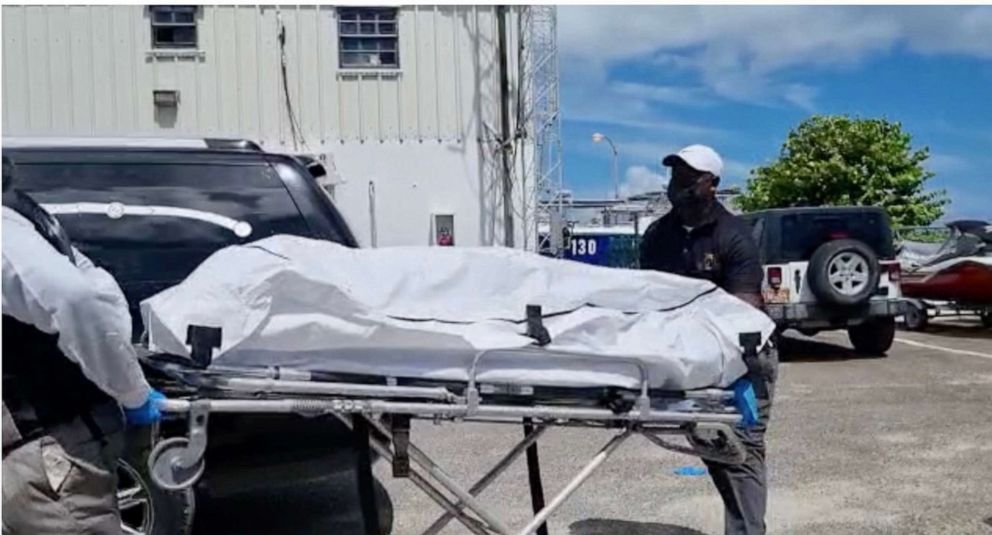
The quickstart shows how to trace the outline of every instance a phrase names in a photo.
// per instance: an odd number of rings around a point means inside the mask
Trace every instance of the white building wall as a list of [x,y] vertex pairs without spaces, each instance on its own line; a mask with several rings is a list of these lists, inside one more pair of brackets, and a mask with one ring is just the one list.
[[[398,9],[400,69],[359,71],[339,68],[336,9],[330,6],[204,6],[197,11],[198,49],[171,52],[152,49],[149,13],[145,6],[3,6],[3,134],[27,136],[90,136],[237,137],[259,141],[267,151],[311,154],[326,158],[344,182],[335,187],[335,199],[364,245],[369,243],[371,228],[369,181],[375,181],[378,245],[427,244],[432,234],[431,213],[455,213],[457,245],[492,244],[502,242],[498,186],[491,166],[492,144],[482,140],[495,136],[499,123],[499,80],[495,6],[411,6]],[[177,108],[156,109],[152,101],[153,90],[179,90],[181,100]],[[508,20],[511,88],[516,86],[515,54],[517,25],[515,15]],[[294,140],[281,73],[283,52],[286,62],[288,94],[301,132]],[[277,36],[285,27],[285,49],[281,50]]]

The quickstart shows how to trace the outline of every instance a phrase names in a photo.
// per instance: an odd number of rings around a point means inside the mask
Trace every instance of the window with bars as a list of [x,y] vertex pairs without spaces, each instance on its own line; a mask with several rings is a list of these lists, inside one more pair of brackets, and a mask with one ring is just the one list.
[[397,8],[338,8],[339,52],[340,68],[390,68],[394,69],[399,67],[398,45]]
[[158,5],[149,7],[152,35],[152,48],[195,48],[197,44],[196,6],[165,6]]

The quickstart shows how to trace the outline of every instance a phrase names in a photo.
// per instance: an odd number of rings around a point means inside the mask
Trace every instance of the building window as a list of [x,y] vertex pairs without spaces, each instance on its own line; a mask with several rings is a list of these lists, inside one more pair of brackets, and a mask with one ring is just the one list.
[[340,64],[341,68],[399,68],[398,47],[397,8],[338,8]]
[[152,42],[153,48],[195,48],[197,44],[196,6],[149,6],[151,18]]

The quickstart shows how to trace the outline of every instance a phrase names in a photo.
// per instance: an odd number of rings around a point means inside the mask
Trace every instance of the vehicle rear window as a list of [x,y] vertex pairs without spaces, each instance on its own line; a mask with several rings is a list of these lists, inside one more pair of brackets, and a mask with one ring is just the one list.
[[781,258],[775,260],[783,262],[808,260],[819,246],[830,240],[848,238],[864,242],[881,258],[894,258],[891,230],[887,218],[883,213],[874,211],[864,212],[846,212],[815,214],[793,214],[783,215],[781,219]]
[[59,218],[78,248],[95,262],[110,271],[120,283],[133,307],[141,300],[182,280],[210,254],[226,246],[250,242],[276,234],[310,235],[310,230],[276,172],[265,161],[225,163],[199,162],[193,164],[170,162],[48,162],[35,159],[18,165],[18,185]]
[[766,251],[767,247],[765,237],[763,236],[765,223],[764,219],[757,217],[752,217],[742,216],[742,220],[751,228],[751,234],[755,244],[759,249],[759,256],[762,263],[766,263],[767,257]]

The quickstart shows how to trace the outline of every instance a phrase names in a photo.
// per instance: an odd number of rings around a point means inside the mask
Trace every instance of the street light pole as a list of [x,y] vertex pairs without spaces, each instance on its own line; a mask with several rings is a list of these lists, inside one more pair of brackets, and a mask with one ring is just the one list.
[[614,198],[619,200],[619,178],[618,159],[619,153],[615,144],[609,137],[601,133],[598,132],[593,134],[592,139],[594,143],[599,143],[605,140],[610,146],[612,153],[612,170],[611,168],[612,179],[614,186]]

